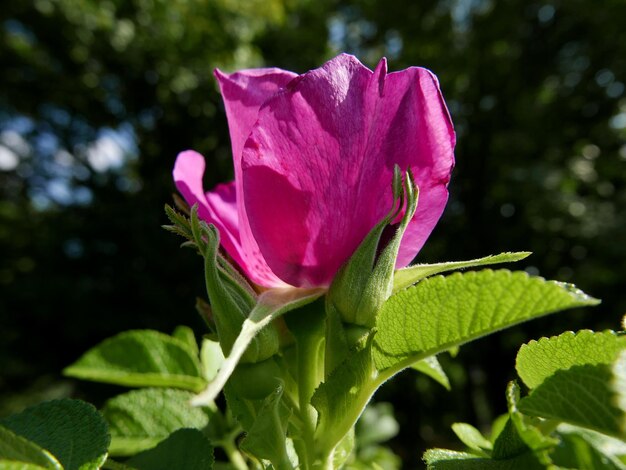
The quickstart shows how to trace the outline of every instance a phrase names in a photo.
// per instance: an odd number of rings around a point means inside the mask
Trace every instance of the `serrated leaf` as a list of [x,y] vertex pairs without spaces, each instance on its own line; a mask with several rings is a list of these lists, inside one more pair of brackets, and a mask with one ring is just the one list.
[[65,470],[94,470],[100,467],[106,458],[110,439],[105,421],[93,406],[80,400],[62,399],[42,403],[29,408],[18,414],[10,416],[2,420],[0,424],[15,433],[33,442],[42,448],[48,451],[58,460]]
[[492,450],[492,443],[482,435],[480,431],[473,426],[467,423],[453,423],[452,429],[459,439],[470,449],[476,452],[480,455],[487,456],[488,452]]
[[202,377],[202,372],[198,358],[191,354],[187,344],[178,339],[153,330],[134,330],[121,333],[104,341],[84,354],[80,359],[63,371],[65,375],[81,379],[134,387],[170,387],[198,391],[204,388],[206,382]]
[[494,332],[530,319],[568,308],[597,304],[598,302],[573,286],[530,276],[523,272],[482,270],[478,272],[456,273],[446,277],[438,276],[426,279],[414,286],[399,292],[392,296],[383,307],[378,317],[373,353],[376,366],[381,370],[392,368],[391,374],[411,365],[419,360]]
[[529,256],[531,252],[507,252],[496,255],[492,255],[485,257],[467,261],[438,263],[434,264],[418,264],[406,267],[395,271],[394,275],[393,292],[397,292],[410,286],[427,277],[449,271],[469,268],[489,265],[519,261]]
[[157,388],[159,389],[143,389],[129,392],[109,400],[103,408],[102,413],[109,424],[112,441],[109,451],[111,455],[122,456],[128,456],[155,446],[173,432],[182,428],[204,428],[208,423],[209,418],[202,410],[191,406],[189,402],[193,396],[191,392],[181,390]]
[[197,470],[212,470],[214,461],[213,447],[208,440],[200,431],[193,429],[181,429],[176,431],[154,448],[143,452],[128,460],[126,464],[137,470],[169,470],[174,469]]
[[13,461],[10,465],[25,464],[30,464],[40,468],[44,468],[62,470],[62,467],[56,458],[47,451],[36,444],[4,427],[0,425],[0,470],[3,465],[9,465],[8,462],[1,463],[4,461]]
[[241,448],[246,451],[259,458],[270,460],[274,465],[275,468],[281,468],[287,464],[286,468],[290,467],[286,444],[287,423],[291,414],[291,410],[282,402],[283,387],[278,387],[275,391],[266,398],[246,436],[241,444]]
[[522,413],[533,416],[553,419],[590,429],[617,437],[622,437],[621,425],[623,418],[623,412],[614,405],[614,394],[610,386],[612,375],[608,365],[592,365],[574,366],[567,370],[559,370],[546,379],[527,396],[520,401],[519,408]]
[[411,368],[430,377],[448,390],[451,389],[449,380],[445,372],[441,366],[436,356],[430,356],[411,365]]
[[542,470],[546,469],[546,465],[542,464],[532,453],[527,453],[514,458],[503,460],[493,460],[477,456],[467,453],[438,449],[431,449],[426,452],[423,457],[429,470]]
[[615,360],[619,352],[626,348],[626,336],[619,335],[612,331],[596,332],[588,330],[583,330],[576,333],[570,331],[551,338],[542,338],[538,341],[532,341],[522,346],[517,354],[516,367],[518,374],[525,384],[531,389],[536,387],[558,370],[564,370],[577,365],[610,364]]

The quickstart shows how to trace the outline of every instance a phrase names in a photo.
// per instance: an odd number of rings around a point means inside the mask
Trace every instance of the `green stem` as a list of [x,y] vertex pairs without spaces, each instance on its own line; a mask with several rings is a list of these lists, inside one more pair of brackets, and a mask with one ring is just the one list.
[[299,340],[297,347],[298,377],[298,394],[300,415],[303,421],[302,434],[306,455],[302,456],[303,462],[301,462],[303,468],[307,469],[311,468],[315,457],[315,447],[314,434],[317,421],[317,412],[309,403],[318,384],[319,349],[321,342],[319,338],[312,335],[303,335]]
[[221,442],[221,446],[224,450],[228,457],[231,463],[236,470],[249,470],[249,468],[245,461],[245,460],[232,441],[229,439]]
[[319,300],[300,309],[297,314],[285,317],[286,324],[296,339],[296,374],[298,414],[302,423],[299,434],[294,440],[299,441],[297,446],[298,450],[299,466],[300,470],[311,470],[318,454],[314,436],[317,424],[317,410],[310,404],[311,399],[323,376],[323,360],[320,354],[320,349],[323,345],[325,324],[324,303]]

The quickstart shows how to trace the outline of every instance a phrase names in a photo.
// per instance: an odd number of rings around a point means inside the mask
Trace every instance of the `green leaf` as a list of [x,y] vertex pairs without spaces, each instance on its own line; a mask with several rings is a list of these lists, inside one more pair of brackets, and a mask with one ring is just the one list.
[[281,399],[283,394],[283,387],[278,387],[275,391],[266,398],[246,436],[241,443],[241,448],[246,451],[259,458],[270,460],[274,465],[275,468],[290,468],[291,466],[287,452],[286,442],[287,424],[292,411],[287,407]]
[[451,389],[449,380],[445,372],[441,366],[436,356],[430,356],[411,365],[411,368],[430,377],[448,390]]
[[325,290],[320,288],[312,289],[291,288],[273,288],[262,293],[258,298],[257,303],[247,319],[243,323],[241,330],[231,349],[230,353],[223,363],[217,375],[204,391],[195,397],[191,402],[196,406],[203,406],[213,402],[233,372],[247,348],[255,337],[276,318],[290,311],[308,304],[316,300],[324,294]]
[[505,426],[494,442],[493,447],[492,458],[495,460],[508,460],[519,456],[529,452],[529,448],[520,436],[517,427],[510,417]]
[[[506,392],[507,402],[509,413],[509,422],[514,425],[518,436],[529,449],[537,453],[551,449],[558,444],[558,440],[547,435],[552,430],[554,423],[527,416],[520,412],[518,406],[520,399],[520,392],[519,387],[514,380],[508,384]],[[539,427],[547,427],[548,432],[544,433]]]
[[5,465],[9,465],[8,461],[14,461],[11,465],[24,464],[31,464],[39,468],[46,468],[59,470],[63,469],[61,465],[54,456],[47,451],[36,444],[4,427],[0,426],[0,462],[5,461],[4,463],[0,463],[0,469]]
[[213,380],[217,374],[225,359],[221,348],[219,342],[204,338],[201,345],[200,356],[201,364],[204,378],[208,381]]
[[596,305],[599,301],[588,296],[573,286],[530,276],[523,272],[482,270],[478,272],[456,273],[446,277],[438,276],[426,279],[414,286],[397,293],[388,300],[379,315],[377,325],[378,332],[374,339],[374,360],[380,371],[390,368],[386,375],[390,376],[417,361],[488,334],[535,317],[578,306]]
[[359,447],[361,448],[375,444],[380,444],[396,436],[399,430],[399,425],[394,415],[392,403],[378,402],[367,406],[360,418],[356,426],[356,433]]
[[334,469],[341,469],[352,470],[351,466],[344,467],[346,463],[353,455],[355,449],[356,443],[354,428],[352,428],[347,434],[340,442],[334,450],[332,463]]
[[439,449],[431,449],[426,452],[423,457],[427,464],[428,470],[543,470],[548,468],[543,464],[531,453],[526,453],[514,458],[503,460],[493,460],[476,456],[472,454]]
[[618,437],[622,437],[621,424],[625,414],[613,404],[615,397],[611,387],[612,374],[608,365],[591,365],[574,366],[567,370],[559,370],[546,379],[527,396],[520,401],[519,408],[521,412],[533,416],[553,419],[587,428]]
[[535,388],[558,370],[564,370],[576,365],[611,364],[620,351],[626,348],[626,336],[619,335],[612,331],[596,332],[585,330],[576,333],[570,331],[551,338],[542,338],[538,341],[532,341],[522,346],[518,352],[516,364],[517,371],[520,377],[529,388]]
[[18,461],[4,460],[0,460],[0,470],[44,470],[51,467],[43,467],[35,464]]
[[[621,351],[612,366],[612,371],[613,377],[611,387],[615,395],[614,404],[622,410],[626,415],[626,351]],[[624,418],[621,424],[622,430],[626,430],[626,421]]]
[[470,449],[478,453],[479,455],[488,456],[488,452],[492,450],[492,443],[482,435],[482,433],[472,425],[465,423],[453,423],[452,429],[459,439]]
[[132,455],[140,451],[153,447],[176,430],[183,428],[204,428],[208,423],[208,415],[200,409],[193,407],[189,403],[194,394],[187,391],[172,389],[158,389],[143,389],[129,392],[107,401],[102,411],[103,416],[108,422],[112,440],[109,451],[112,455],[123,456]]
[[262,404],[260,400],[243,399],[234,389],[231,383],[227,383],[224,389],[224,395],[226,399],[228,409],[236,420],[246,432],[248,430],[253,426],[258,410]]
[[438,263],[434,264],[418,264],[403,268],[395,271],[394,278],[393,293],[397,292],[410,286],[427,277],[444,272],[460,269],[519,261],[529,256],[532,252],[508,252],[467,261]]
[[626,455],[626,442],[599,433],[574,426],[563,424],[558,426],[557,431],[561,443],[551,454],[553,462],[561,467],[595,470],[626,470],[626,464],[620,461],[620,457]]
[[65,375],[81,379],[135,387],[171,387],[197,391],[201,390],[206,383],[202,376],[202,372],[198,358],[190,353],[188,344],[176,338],[151,330],[134,330],[121,333],[104,341],[87,352],[76,362],[62,371]]
[[65,470],[94,470],[103,464],[106,458],[110,439],[105,421],[92,405],[78,400],[62,399],[47,402],[31,407],[18,414],[10,416],[2,420],[0,424],[17,434],[33,442],[56,457]]
[[178,325],[175,329],[171,336],[179,340],[186,345],[189,352],[192,356],[196,356],[199,354],[198,345],[196,340],[195,335],[192,329],[188,327],[183,325]]
[[176,431],[154,448],[143,452],[128,460],[126,464],[137,470],[169,470],[174,469],[197,470],[212,470],[214,461],[213,447],[208,440],[200,431],[193,429],[181,429]]

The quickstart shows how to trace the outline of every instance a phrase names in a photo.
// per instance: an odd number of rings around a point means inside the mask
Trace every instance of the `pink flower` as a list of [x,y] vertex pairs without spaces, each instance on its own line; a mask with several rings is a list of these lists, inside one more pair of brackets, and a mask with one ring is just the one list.
[[448,196],[447,187],[454,162],[455,133],[436,78],[429,70],[415,67],[387,74],[386,60],[382,59],[373,72],[351,55],[342,54],[316,69],[301,75],[278,69],[255,69],[226,74],[216,70],[228,117],[236,181],[217,186],[213,191],[205,192],[202,183],[205,166],[204,158],[196,152],[186,151],[178,155],[173,173],[177,187],[189,204],[198,204],[200,217],[219,228],[223,247],[253,282],[266,287],[290,285],[301,287],[328,286],[343,263],[347,261],[367,234],[388,212],[392,204],[392,181],[394,164],[405,171],[410,167],[420,191],[418,208],[404,235],[397,260],[396,267],[406,266],[422,247],[443,212]]

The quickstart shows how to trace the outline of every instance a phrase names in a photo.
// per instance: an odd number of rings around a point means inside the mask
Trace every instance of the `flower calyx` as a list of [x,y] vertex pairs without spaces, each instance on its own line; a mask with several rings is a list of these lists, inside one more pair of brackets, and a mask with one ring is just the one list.
[[[245,278],[239,273],[219,251],[220,241],[219,233],[216,227],[199,220],[196,205],[191,210],[189,225],[194,244],[204,258],[206,288],[211,307],[212,318],[223,351],[226,356],[230,353],[234,343],[241,331],[243,323],[257,304],[257,295]],[[266,360],[278,352],[280,344],[279,333],[273,325],[268,325],[253,339],[241,359],[241,363],[256,363]]]

